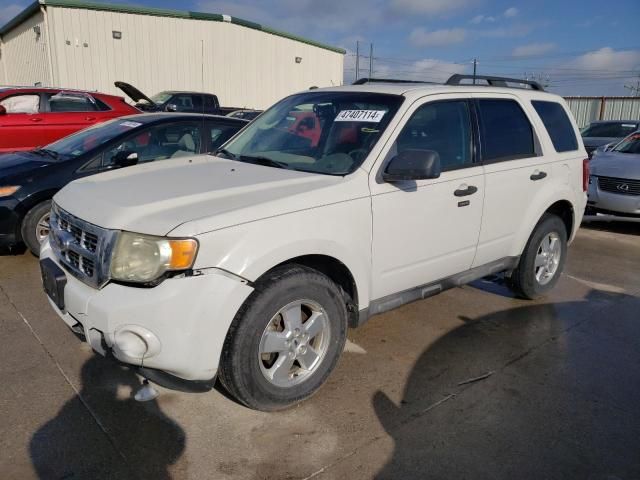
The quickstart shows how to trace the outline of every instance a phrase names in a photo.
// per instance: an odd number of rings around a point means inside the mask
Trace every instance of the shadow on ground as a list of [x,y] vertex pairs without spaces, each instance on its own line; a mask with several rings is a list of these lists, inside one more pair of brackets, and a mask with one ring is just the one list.
[[[81,374],[82,389],[60,409],[57,416],[40,427],[33,435],[29,446],[31,460],[40,479],[56,479],[149,478],[161,480],[171,478],[169,467],[178,461],[185,449],[185,432],[177,423],[163,413],[156,400],[142,403],[133,400],[131,393],[141,385],[138,377],[129,369],[98,356],[92,356],[83,366]],[[91,432],[76,428],[86,423],[80,420],[90,414],[113,448],[110,452],[96,451]],[[108,425],[100,419],[105,412],[112,421]],[[100,418],[93,412],[101,412]]]
[[640,420],[637,414],[637,403],[640,399],[640,351],[636,348],[640,325],[637,316],[640,298],[592,290],[584,301],[534,305],[509,309],[474,319],[462,318],[465,324],[442,337],[421,355],[409,375],[399,406],[380,390],[373,396],[373,406],[379,420],[396,444],[391,459],[377,475],[377,479],[469,478],[565,478],[608,479],[640,477]]

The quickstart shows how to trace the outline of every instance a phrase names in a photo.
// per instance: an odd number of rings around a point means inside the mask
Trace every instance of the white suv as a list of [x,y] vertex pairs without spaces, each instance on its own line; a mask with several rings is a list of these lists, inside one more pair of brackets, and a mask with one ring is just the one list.
[[140,368],[145,377],[208,381],[217,376],[233,396],[252,409],[273,410],[297,403],[319,389],[335,366],[345,344],[347,327],[362,325],[369,317],[493,273],[504,271],[513,290],[526,299],[542,295],[555,285],[565,262],[567,246],[580,224],[586,201],[587,161],[580,135],[564,101],[533,84],[527,88],[506,88],[506,82],[489,77],[487,86],[465,85],[458,76],[444,85],[370,83],[302,92],[283,99],[230,140],[216,155],[183,157],[110,172],[74,181],[55,196],[51,219],[51,233],[40,254],[44,285],[56,313],[97,351]]

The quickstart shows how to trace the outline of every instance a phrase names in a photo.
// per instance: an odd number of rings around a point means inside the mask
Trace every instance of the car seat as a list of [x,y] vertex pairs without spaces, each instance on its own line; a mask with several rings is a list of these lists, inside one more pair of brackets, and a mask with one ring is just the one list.
[[178,149],[171,156],[171,158],[182,156],[192,155],[196,153],[196,144],[192,135],[187,132],[182,135],[178,142]]

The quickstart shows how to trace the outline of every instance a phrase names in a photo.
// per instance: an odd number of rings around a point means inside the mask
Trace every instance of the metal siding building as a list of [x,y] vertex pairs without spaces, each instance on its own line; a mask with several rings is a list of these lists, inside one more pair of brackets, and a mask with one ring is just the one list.
[[581,128],[587,126],[590,122],[598,120],[640,120],[640,97],[565,97],[570,109],[574,116],[579,127]]
[[[149,96],[163,90],[190,90],[216,93],[224,106],[265,108],[286,95],[315,86],[338,85],[342,83],[344,50],[315,42],[231,16],[80,2],[73,0],[41,0],[29,7],[0,30],[0,82],[9,85],[28,85],[59,86],[122,94],[112,83],[118,80],[133,84]],[[114,32],[121,32],[121,39],[114,38]]]

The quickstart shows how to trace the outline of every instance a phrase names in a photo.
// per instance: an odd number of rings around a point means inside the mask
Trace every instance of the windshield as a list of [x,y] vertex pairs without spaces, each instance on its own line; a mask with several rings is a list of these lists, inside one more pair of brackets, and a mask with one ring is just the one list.
[[582,137],[624,137],[635,131],[638,127],[638,125],[634,123],[614,122],[608,122],[606,123],[597,123],[589,126],[581,132]]
[[640,132],[637,132],[631,135],[630,135],[619,143],[612,149],[613,151],[623,153],[640,154]]
[[116,119],[107,122],[101,123],[80,131],[48,145],[43,149],[47,151],[53,152],[61,159],[76,158],[96,148],[125,132],[130,131],[144,124],[131,120],[120,119]]
[[149,98],[156,104],[162,104],[169,100],[171,98],[172,94],[168,92],[161,92]]
[[223,149],[222,153],[238,160],[303,171],[334,175],[346,175],[357,169],[367,156],[396,112],[403,100],[402,96],[357,92],[326,92],[318,91],[303,93],[286,98],[269,109],[248,126]]

